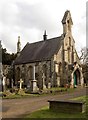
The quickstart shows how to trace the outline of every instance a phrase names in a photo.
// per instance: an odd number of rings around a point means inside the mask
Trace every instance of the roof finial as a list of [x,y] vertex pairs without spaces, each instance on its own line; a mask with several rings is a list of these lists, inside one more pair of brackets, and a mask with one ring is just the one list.
[[46,30],[45,29],[43,37],[44,41],[47,40]]
[[21,49],[21,47],[20,36],[18,36],[17,48],[17,53],[20,53]]

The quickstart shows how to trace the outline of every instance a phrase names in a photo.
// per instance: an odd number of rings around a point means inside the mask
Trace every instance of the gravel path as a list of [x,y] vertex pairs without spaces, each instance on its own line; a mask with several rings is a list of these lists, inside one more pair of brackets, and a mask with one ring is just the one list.
[[71,93],[66,93],[68,92],[63,93],[59,93],[56,95],[52,95],[54,96],[50,95],[37,97],[26,98],[20,99],[3,99],[2,102],[2,118],[22,118],[23,115],[29,114],[43,107],[43,106],[47,106],[48,104],[48,102],[47,101],[51,99],[60,99],[58,100],[63,99],[68,99],[84,95],[86,95],[86,92],[88,88],[87,89],[85,88],[78,88],[80,89],[75,89],[75,91]]

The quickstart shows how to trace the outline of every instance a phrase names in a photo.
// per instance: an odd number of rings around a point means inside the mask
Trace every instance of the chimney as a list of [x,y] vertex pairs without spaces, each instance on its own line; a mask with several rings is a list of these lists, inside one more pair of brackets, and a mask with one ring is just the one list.
[[44,41],[47,40],[46,29],[44,32],[43,39]]

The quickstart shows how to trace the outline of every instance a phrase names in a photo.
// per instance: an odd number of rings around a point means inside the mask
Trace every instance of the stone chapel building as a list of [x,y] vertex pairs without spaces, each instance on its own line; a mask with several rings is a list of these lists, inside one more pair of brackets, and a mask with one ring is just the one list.
[[[63,86],[69,83],[70,83],[70,86],[75,87],[73,86],[83,85],[83,77],[81,65],[77,52],[75,48],[75,43],[74,39],[72,35],[72,28],[73,22],[72,20],[70,11],[67,10],[64,15],[62,21],[63,30],[63,34],[61,36],[53,38],[47,39],[46,30],[43,36],[43,40],[38,42],[32,43],[27,43],[21,52],[20,51],[20,37],[18,37],[17,49],[18,55],[14,63],[15,67],[15,85],[17,85],[20,83],[18,82],[21,78],[23,81],[23,85],[26,87],[32,88],[32,91],[34,86],[35,91],[37,88],[41,89],[53,87]],[[70,77],[66,77],[69,76],[70,73]]]

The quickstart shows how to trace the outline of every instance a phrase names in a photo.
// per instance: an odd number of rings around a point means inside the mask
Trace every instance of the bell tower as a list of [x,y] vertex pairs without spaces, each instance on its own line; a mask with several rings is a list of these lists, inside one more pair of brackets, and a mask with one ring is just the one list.
[[70,12],[71,11],[67,10],[64,15],[62,21],[63,29],[63,33],[67,34],[69,31],[71,34],[71,28],[73,24],[73,23]]
[[18,36],[17,48],[17,54],[19,54],[21,50],[21,47],[20,36]]

